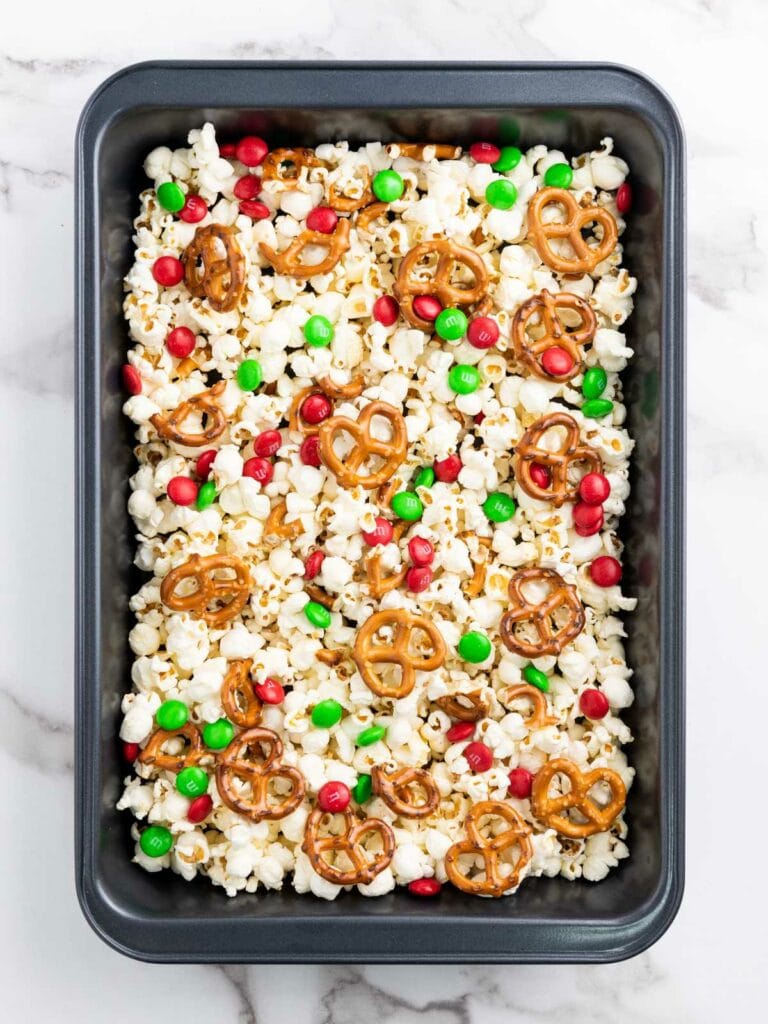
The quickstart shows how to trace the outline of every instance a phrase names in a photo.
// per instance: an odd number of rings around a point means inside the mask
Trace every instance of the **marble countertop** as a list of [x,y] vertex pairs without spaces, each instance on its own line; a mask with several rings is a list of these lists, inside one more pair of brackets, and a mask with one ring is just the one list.
[[[3,811],[0,991],[6,1020],[126,1024],[151,1016],[194,1024],[274,1024],[285,1019],[332,1024],[378,1019],[384,1024],[513,1024],[518,1021],[673,1022],[757,1019],[767,996],[764,868],[768,818],[754,799],[763,773],[761,723],[749,723],[765,684],[761,642],[766,627],[761,587],[768,565],[759,525],[768,490],[765,447],[768,411],[755,385],[768,370],[761,301],[767,286],[768,192],[759,184],[768,166],[768,137],[758,117],[768,35],[768,7],[757,0],[657,0],[625,5],[589,0],[577,4],[548,0],[432,0],[353,5],[342,0],[291,0],[289,7],[228,0],[222,17],[195,0],[182,6],[137,0],[121,19],[95,0],[74,0],[66,6],[46,1],[4,20],[0,57],[0,233],[3,257],[0,398],[4,440],[0,603],[4,654],[0,667],[0,759]],[[689,145],[689,790],[687,892],[677,920],[657,945],[636,959],[613,966],[439,967],[158,967],[133,962],[108,949],[91,931],[79,911],[74,890],[72,823],[73,370],[72,359],[73,132],[80,109],[98,83],[125,64],[154,58],[608,60],[636,66],[662,83],[680,109]]]

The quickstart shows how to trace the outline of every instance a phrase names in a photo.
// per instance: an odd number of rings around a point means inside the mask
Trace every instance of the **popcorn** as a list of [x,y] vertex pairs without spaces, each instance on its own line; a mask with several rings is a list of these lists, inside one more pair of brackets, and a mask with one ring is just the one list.
[[[300,166],[294,183],[265,180],[260,194],[271,216],[257,222],[241,213],[233,189],[244,169],[220,154],[213,124],[191,131],[184,148],[156,147],[144,163],[152,187],[141,193],[123,310],[132,345],[125,358],[141,377],[142,391],[123,404],[135,427],[137,464],[127,505],[137,534],[135,563],[149,578],[131,600],[132,692],[122,699],[121,740],[144,745],[156,729],[156,709],[168,699],[183,699],[194,729],[231,715],[221,703],[223,679],[233,670],[241,673],[240,711],[253,706],[256,687],[272,678],[285,689],[284,700],[259,707],[259,727],[275,732],[282,746],[280,763],[300,771],[306,791],[298,807],[282,819],[254,823],[225,804],[210,771],[211,812],[202,825],[188,821],[189,800],[175,789],[175,772],[137,762],[116,806],[171,832],[172,851],[155,859],[142,852],[135,824],[136,862],[150,872],[167,867],[188,880],[202,873],[229,895],[286,888],[334,900],[343,888],[321,876],[301,845],[321,786],[336,781],[352,789],[374,766],[427,768],[441,797],[437,810],[422,819],[401,817],[380,794],[362,803],[363,813],[391,826],[395,845],[391,861],[357,891],[371,898],[420,878],[446,879],[445,854],[466,836],[464,823],[473,804],[492,799],[517,810],[531,828],[532,857],[522,876],[600,880],[628,855],[622,814],[607,832],[568,841],[536,817],[532,801],[509,796],[509,771],[520,766],[535,774],[550,758],[567,757],[582,770],[607,766],[629,786],[634,774],[621,749],[633,737],[620,715],[634,700],[619,614],[636,604],[619,586],[598,587],[588,569],[599,555],[623,555],[617,527],[629,496],[630,440],[620,375],[634,354],[622,327],[632,310],[637,282],[621,264],[621,244],[589,273],[562,275],[543,262],[528,235],[528,207],[550,165],[568,161],[564,154],[536,145],[505,175],[468,158],[418,160],[374,142],[355,151],[344,141],[316,147],[317,166]],[[478,251],[488,274],[486,309],[500,329],[495,347],[477,350],[466,338],[450,343],[400,317],[388,327],[372,319],[375,300],[395,295],[401,258],[414,246],[438,237]],[[575,587],[586,617],[582,632],[558,653],[531,662],[547,676],[546,725],[531,722],[526,700],[506,697],[530,661],[506,649],[498,634],[513,573],[532,564],[552,568]],[[528,495],[515,479],[515,450],[523,434],[540,416],[565,410],[575,419],[582,441],[597,451],[611,488],[602,529],[584,538],[575,532],[571,501],[558,508]],[[580,296],[595,313],[596,332],[582,350],[585,367],[603,366],[614,411],[598,421],[583,416],[580,373],[564,383],[532,375],[516,362],[511,331],[517,309],[544,289]],[[324,459],[312,466],[309,424],[299,422],[298,406],[309,389],[326,391],[334,414],[356,420],[370,401],[384,401],[403,415],[407,455],[383,488],[343,487]],[[171,179],[209,204],[204,224],[231,226],[244,258],[244,288],[236,307],[221,311],[183,287],[162,289],[151,274],[158,255],[181,255],[199,229],[162,210],[153,189]],[[435,625],[447,651],[434,672],[416,672],[412,692],[394,701],[365,685],[353,656],[357,633],[375,612],[389,609],[420,615]],[[403,177],[405,193],[365,227],[342,210],[350,245],[333,266],[306,279],[272,271],[259,243],[281,252],[303,234],[310,209],[328,204],[330,187],[352,200],[365,194],[369,174],[392,168]],[[161,596],[163,578],[194,555],[236,557],[248,571],[247,604],[230,620],[215,613],[232,596],[220,590],[205,619],[192,609],[196,582],[188,579],[178,594],[193,599],[186,610],[168,608]],[[159,436],[151,421],[219,381],[226,382],[218,401],[227,424],[197,449]],[[628,169],[605,138],[596,149],[571,160],[573,197],[611,211]],[[475,774],[464,754],[469,739],[451,743],[446,734],[456,723],[434,701],[478,691],[487,710],[471,732],[494,756],[490,769]],[[206,509],[173,504],[167,486],[176,475],[200,481],[196,460],[207,447],[215,451],[208,475],[217,497]],[[416,491],[424,509],[419,521],[395,520],[391,543],[373,548],[364,540],[398,491]],[[256,436],[267,429],[282,434],[269,483],[242,475]],[[416,535],[430,541],[432,579],[424,590],[414,593],[402,577],[414,564],[407,543]],[[489,636],[493,653],[479,665],[463,661],[456,652],[461,637],[473,629]],[[416,475],[452,454],[462,461],[457,480],[416,487]],[[199,336],[192,365],[169,354],[164,339],[178,325]],[[486,186],[504,175],[516,184],[519,199],[508,211],[485,202]],[[465,396],[451,391],[447,376],[455,363],[478,367],[481,385]],[[579,695],[590,685],[601,689],[611,710],[596,723],[580,714]],[[513,496],[518,511],[503,524],[489,520],[482,503],[496,491]],[[329,346],[308,346],[302,328],[312,315],[324,315],[335,329]],[[244,359],[259,360],[263,383],[251,393],[237,385],[237,369]],[[371,593],[370,556],[397,584],[377,598]],[[321,700],[338,702],[341,720],[315,726],[311,715]],[[311,623],[304,609],[310,599],[331,609],[328,628]],[[333,445],[343,464],[355,439],[341,432]],[[301,257],[308,265],[326,259],[324,246],[307,246]],[[271,800],[287,796],[290,783],[276,775],[270,784]],[[361,746],[359,736],[374,725],[386,730],[377,742]],[[307,558],[322,551],[320,571],[307,580]],[[164,752],[181,756],[186,741],[170,736]],[[210,422],[193,414],[184,429],[204,431]],[[264,526],[280,502],[285,502],[285,521]],[[454,266],[455,281],[470,286],[468,267]],[[340,814],[322,825],[337,835],[344,825]],[[413,271],[426,280],[434,272],[426,260]],[[250,783],[241,778],[233,784],[247,801]],[[377,664],[389,684],[397,683],[395,671]]]

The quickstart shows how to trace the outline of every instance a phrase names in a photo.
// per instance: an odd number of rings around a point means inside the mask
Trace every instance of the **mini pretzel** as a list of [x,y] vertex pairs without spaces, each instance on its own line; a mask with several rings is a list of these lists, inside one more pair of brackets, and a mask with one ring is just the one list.
[[[385,822],[375,818],[359,819],[347,808],[343,813],[345,826],[344,832],[338,835],[320,835],[320,828],[326,815],[319,807],[312,811],[307,822],[302,848],[308,857],[315,872],[328,881],[340,886],[368,884],[389,865],[395,850],[395,838],[392,829]],[[382,841],[382,849],[369,861],[361,842],[367,834],[378,834]],[[328,851],[345,854],[352,866],[346,869],[331,865],[321,856]]]
[[439,791],[430,773],[426,770],[413,767],[405,767],[390,773],[378,766],[374,766],[371,771],[373,793],[381,797],[390,809],[402,817],[415,818],[426,817],[437,809],[440,799]]
[[532,708],[530,715],[523,719],[524,726],[531,731],[541,729],[557,723],[557,718],[549,716],[547,712],[548,708],[545,694],[535,686],[523,683],[512,686],[507,690],[505,697],[505,703],[509,706],[513,701],[524,698],[530,701]]
[[[342,485],[349,488],[359,485],[366,489],[374,489],[389,479],[405,459],[407,448],[407,431],[405,421],[401,413],[391,405],[381,401],[374,401],[364,408],[356,421],[344,416],[334,416],[321,423],[319,430],[320,449],[323,462],[331,470]],[[391,425],[392,437],[390,441],[379,440],[371,434],[371,419],[376,416],[386,418]],[[341,458],[335,453],[333,446],[336,435],[343,432],[352,435],[356,443],[351,450]],[[358,471],[371,454],[384,459],[383,466],[367,475],[360,475]]]
[[[390,576],[384,576],[381,567],[382,547],[378,544],[366,561],[366,569],[368,576],[369,593],[378,600],[385,594],[401,585],[404,581],[409,567],[404,565]],[[403,534],[410,525],[407,521],[400,520],[394,527],[393,532],[392,543],[399,543]]]
[[236,229],[218,224],[197,228],[195,236],[182,255],[185,273],[185,283],[190,293],[195,297],[207,299],[211,308],[217,312],[226,312],[236,308],[241,298],[245,282],[245,258],[236,239]]
[[488,551],[491,545],[490,537],[478,537],[473,533],[469,532],[461,535],[463,540],[472,537],[476,537],[479,547],[483,550],[478,552],[478,558],[471,558],[474,569],[474,574],[471,580],[465,581],[462,585],[462,591],[467,598],[473,599],[479,596],[484,589],[487,569]]
[[[138,762],[158,769],[179,772],[186,767],[196,765],[206,754],[199,729],[193,723],[188,723],[178,729],[172,731],[156,730],[138,756]],[[188,746],[178,754],[170,754],[162,751],[162,747],[169,740],[178,736],[186,739]]]
[[362,375],[358,375],[345,384],[341,385],[335,384],[329,375],[318,378],[317,385],[326,396],[334,400],[348,400],[356,398],[361,394],[365,387],[365,382]]
[[[488,284],[488,271],[480,255],[473,250],[446,239],[439,239],[417,244],[405,255],[401,261],[393,291],[400,305],[401,312],[412,325],[424,331],[432,332],[434,328],[433,322],[424,320],[413,310],[414,297],[421,295],[432,295],[437,297],[444,306],[467,306],[484,298]],[[472,271],[476,282],[470,288],[450,283],[455,264],[463,264]],[[439,256],[434,275],[426,281],[413,276],[421,260],[426,256],[434,254]]]
[[343,649],[338,648],[336,649],[321,649],[317,651],[316,656],[317,660],[332,667],[338,664],[344,659],[345,653]]
[[287,503],[284,498],[272,508],[265,522],[263,534],[264,538],[273,537],[290,540],[294,539],[304,531],[304,526],[299,518],[286,522],[285,518],[287,513]]
[[[585,621],[585,613],[574,586],[567,584],[555,570],[538,567],[530,567],[519,571],[511,579],[508,590],[512,606],[503,616],[500,623],[500,634],[505,645],[514,653],[532,659],[546,655],[557,654],[582,631]],[[549,585],[550,591],[547,597],[539,603],[531,603],[522,595],[522,587],[529,583],[544,583]],[[538,641],[526,641],[516,635],[515,625],[529,621],[537,632]],[[567,621],[559,627],[554,627],[549,618],[561,607],[567,610]]]
[[[453,885],[465,892],[481,896],[498,897],[519,885],[521,874],[532,858],[531,830],[519,813],[508,804],[495,801],[484,801],[474,805],[466,818],[465,827],[468,838],[451,846],[446,853],[444,863],[446,874]],[[480,820],[489,814],[501,818],[511,826],[492,838],[485,839],[480,830]],[[459,865],[459,857],[470,854],[482,857],[484,868],[484,878],[470,878]],[[501,856],[508,848],[518,847],[518,859],[509,874],[501,875]]]
[[[571,416],[564,412],[544,415],[527,429],[515,448],[514,470],[517,483],[527,494],[536,499],[551,502],[556,508],[578,499],[578,482],[569,482],[568,473],[571,463],[587,463],[587,472],[602,472],[602,461],[598,452],[591,447],[580,443],[579,426]],[[539,444],[541,437],[554,427],[565,427],[565,436],[559,449],[552,451]],[[533,464],[545,466],[550,470],[550,483],[548,488],[541,487],[533,478],[531,471]]]
[[221,702],[228,719],[242,728],[250,728],[259,724],[262,717],[263,703],[255,693],[250,675],[252,659],[233,661],[224,678],[221,693]]
[[327,609],[332,609],[334,602],[334,598],[316,584],[311,583],[307,583],[304,589],[311,600],[320,604]]
[[436,699],[435,703],[443,709],[450,717],[460,721],[475,722],[485,717],[488,713],[488,705],[483,699],[481,690],[476,690],[470,693],[447,695]]
[[[617,240],[617,227],[615,219],[608,210],[595,206],[582,208],[572,194],[566,190],[549,187],[538,191],[529,204],[527,217],[528,237],[535,247],[542,261],[553,270],[566,274],[578,274],[589,273],[614,250]],[[581,234],[583,227],[594,222],[603,227],[603,237],[596,247],[589,246]],[[542,218],[545,208],[557,203],[565,210],[565,222],[544,222]],[[572,258],[554,253],[549,242],[552,238],[568,240],[575,254]]]
[[[223,392],[227,383],[223,380],[218,382],[212,387],[179,404],[170,414],[162,415],[158,413],[149,418],[160,437],[190,447],[201,447],[221,436],[227,425],[226,417],[216,400]],[[201,432],[189,433],[180,429],[185,421],[192,413],[203,413],[208,419],[207,425]]]
[[[194,554],[184,563],[170,571],[163,579],[160,591],[162,602],[174,611],[186,611],[195,618],[202,619],[210,626],[220,626],[234,618],[246,606],[252,585],[252,580],[247,565],[236,556],[222,555],[201,556]],[[176,594],[177,585],[188,579],[194,579],[198,587],[193,593],[182,596]],[[219,569],[232,569],[235,573],[235,579],[214,578],[213,573]],[[223,601],[227,595],[230,599],[213,611],[207,607],[213,602]]]
[[[549,380],[566,381],[571,379],[583,370],[581,347],[594,338],[597,323],[593,308],[584,300],[573,293],[561,292],[554,296],[545,288],[541,293],[528,299],[515,314],[511,331],[516,358],[538,376]],[[566,351],[574,362],[571,370],[561,375],[552,375],[545,370],[541,362],[542,353],[553,347],[557,347]],[[574,330],[569,329],[559,317],[557,309],[570,309],[578,313],[581,319],[580,326]],[[543,335],[534,341],[527,332],[533,317],[538,317],[544,329]]]
[[[445,659],[445,644],[439,630],[431,620],[402,609],[378,611],[367,620],[357,634],[353,650],[353,657],[362,678],[368,687],[378,696],[397,699],[408,695],[414,688],[416,671],[431,671],[441,666]],[[408,652],[411,636],[416,631],[422,631],[428,635],[432,648],[432,654],[426,656],[412,655]],[[399,685],[385,684],[373,670],[376,664],[398,664],[402,673]],[[387,626],[394,626],[394,635],[389,643],[376,644],[373,639],[378,630]]]
[[461,147],[448,144],[422,143],[393,143],[385,146],[386,154],[393,159],[404,156],[415,160],[430,161],[434,159],[439,160],[443,159],[450,160],[459,158],[462,152]]
[[[262,181],[271,181],[278,182],[286,188],[291,188],[298,181],[302,168],[325,166],[310,148],[279,148],[269,152],[262,163]],[[290,165],[295,169],[295,173],[289,174],[283,173]]]
[[371,190],[371,174],[367,168],[361,167],[365,184],[362,194],[359,198],[346,197],[335,183],[329,186],[328,195],[328,206],[339,212],[354,212],[368,205],[373,202],[374,196]]
[[[260,251],[272,265],[278,274],[304,279],[327,273],[335,267],[341,257],[349,248],[349,235],[350,227],[348,219],[340,219],[333,233],[329,234],[305,229],[281,254],[263,242],[259,243]],[[310,265],[301,263],[300,258],[302,252],[309,244],[325,248],[328,253],[320,263]]]
[[355,222],[356,229],[361,230],[369,230],[372,222],[377,219],[387,214],[391,209],[390,204],[382,202],[377,202],[367,206],[359,212]]
[[[533,783],[531,797],[531,806],[534,816],[543,824],[570,838],[583,838],[609,829],[618,815],[623,810],[626,800],[626,788],[620,774],[606,767],[600,767],[584,773],[570,760],[563,758],[548,761],[536,774]],[[587,793],[597,783],[602,781],[609,785],[611,792],[610,802],[604,807],[597,804]],[[550,797],[549,790],[552,779],[557,774],[563,775],[571,782],[569,792],[556,797]],[[568,818],[565,812],[575,808],[587,821],[578,822]]]
[[[295,767],[280,764],[283,748],[282,742],[277,734],[268,729],[257,726],[240,733],[219,756],[216,767],[216,783],[221,798],[230,809],[245,816],[254,821],[281,819],[294,811],[302,801],[305,791],[305,782],[303,776]],[[270,804],[268,798],[269,783],[277,779],[288,781],[292,785],[289,795],[279,798],[277,803]],[[251,795],[246,797],[235,785],[235,780],[251,784]],[[261,755],[263,759],[254,758],[251,747],[266,747],[267,753]]]

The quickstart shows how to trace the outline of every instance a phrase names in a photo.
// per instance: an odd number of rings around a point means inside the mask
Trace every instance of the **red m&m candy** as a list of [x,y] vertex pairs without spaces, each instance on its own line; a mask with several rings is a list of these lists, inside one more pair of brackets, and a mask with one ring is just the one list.
[[256,136],[246,136],[237,143],[235,150],[235,156],[240,162],[249,167],[257,166],[261,164],[269,151],[267,144],[264,140]]
[[421,878],[413,881],[408,884],[408,891],[415,896],[424,897],[432,897],[436,896],[441,892],[442,886],[435,878]]
[[243,468],[243,476],[252,478],[264,486],[271,481],[274,475],[274,466],[267,459],[256,456],[246,461]]
[[184,267],[182,263],[178,258],[171,256],[160,256],[154,263],[152,267],[152,274],[156,282],[163,287],[171,287],[180,283],[184,277]]
[[393,526],[389,521],[382,517],[376,517],[374,529],[370,531],[362,531],[363,538],[369,546],[385,545],[391,542],[394,534],[394,530]]
[[623,215],[631,210],[632,202],[632,190],[629,183],[624,182],[619,188],[616,194],[616,204],[618,212]]
[[123,742],[122,747],[123,758],[128,762],[134,762],[139,755],[140,748],[138,743],[128,742]]
[[446,733],[447,740],[452,743],[456,743],[468,739],[474,734],[475,728],[475,723],[471,722],[457,722],[448,729]]
[[239,178],[234,187],[233,192],[235,197],[241,200],[250,200],[254,199],[259,195],[262,186],[261,179],[254,175],[249,174]]
[[330,401],[324,394],[310,394],[302,403],[300,407],[300,414],[306,423],[313,425],[318,424],[329,417],[332,412],[332,406]]
[[391,326],[396,322],[399,312],[399,307],[395,299],[391,296],[387,295],[383,295],[376,300],[373,306],[373,316],[375,320],[385,326]]
[[338,215],[331,207],[319,206],[311,210],[307,216],[306,224],[308,229],[313,231],[317,231],[324,234],[331,234],[335,229],[339,220]]
[[125,391],[131,395],[137,395],[142,393],[142,383],[140,375],[138,371],[133,365],[127,363],[122,366],[121,371],[122,383]]
[[478,741],[473,741],[463,750],[463,754],[473,772],[480,773],[484,772],[490,769],[493,763],[493,754],[489,747],[483,743]]
[[299,455],[302,463],[318,468],[321,464],[319,439],[316,435],[312,435],[305,438],[299,449]]
[[274,429],[265,431],[256,436],[253,443],[254,454],[263,458],[268,458],[276,454],[282,444],[282,438],[279,431]]
[[541,364],[546,373],[552,377],[564,377],[572,371],[574,365],[574,361],[570,354],[564,349],[558,346],[552,346],[544,351],[541,357]]
[[262,202],[258,200],[242,200],[239,205],[240,212],[254,220],[261,220],[269,218],[270,214],[269,208]]
[[469,324],[467,332],[467,337],[469,341],[475,348],[482,349],[487,349],[493,347],[499,339],[499,328],[495,320],[489,317],[476,317]]
[[579,707],[582,713],[587,717],[593,720],[600,720],[609,712],[609,702],[602,692],[594,688],[590,688],[583,691],[579,699]]
[[281,704],[285,697],[285,691],[283,687],[277,680],[272,677],[267,677],[263,682],[254,686],[254,690],[257,696],[264,704],[273,705]]
[[529,797],[531,792],[533,777],[532,773],[523,767],[518,767],[509,772],[509,786],[508,791],[510,795],[520,799],[524,799]]
[[199,479],[204,481],[208,479],[212,465],[218,453],[216,449],[208,449],[201,453],[196,461],[195,472]]
[[537,485],[540,489],[545,489],[549,488],[551,481],[551,475],[549,469],[545,466],[539,463],[532,463],[529,470],[529,474],[533,483]]
[[578,501],[573,508],[573,519],[577,532],[582,536],[588,536],[599,531],[603,523],[603,511],[601,505],[589,505],[582,501]]
[[443,307],[437,299],[429,295],[420,295],[415,298],[412,303],[413,309],[417,316],[426,321],[434,321],[441,312]]
[[351,792],[348,786],[342,782],[338,781],[331,781],[324,784],[318,792],[318,805],[323,812],[332,813],[336,813],[345,810],[349,804],[351,799]]
[[437,480],[446,483],[451,483],[456,481],[463,465],[460,458],[457,454],[452,454],[441,460],[436,461],[433,466]]
[[213,809],[213,802],[211,797],[207,794],[203,794],[190,802],[187,814],[187,819],[192,823],[200,823],[206,819]]
[[190,506],[196,499],[198,494],[199,488],[198,484],[190,478],[181,476],[173,477],[168,483],[167,488],[168,498],[175,504],[179,506]]
[[427,566],[434,560],[434,548],[430,541],[418,536],[414,536],[408,543],[408,550],[411,560],[415,566]]
[[501,152],[498,147],[488,142],[477,142],[471,145],[469,152],[470,157],[477,163],[490,164],[496,163],[501,158]]
[[176,358],[183,359],[190,355],[195,348],[196,344],[196,336],[188,327],[180,326],[170,331],[166,338],[166,346],[171,355]]
[[310,553],[305,562],[305,567],[304,578],[308,580],[314,579],[320,572],[325,556],[324,552],[317,550]]
[[595,584],[602,587],[608,587],[613,586],[619,583],[622,577],[622,567],[618,560],[610,556],[600,556],[591,563],[589,570],[589,575]]
[[407,571],[406,578],[406,585],[411,592],[418,593],[425,591],[431,585],[433,578],[432,570],[427,566],[414,566]]
[[204,199],[200,196],[196,194],[191,194],[186,197],[185,203],[179,214],[179,218],[187,223],[197,223],[203,220],[208,212],[208,208]]
[[579,495],[582,501],[590,505],[600,505],[607,500],[611,491],[610,484],[606,476],[601,473],[592,472],[585,475],[581,480],[579,484]]

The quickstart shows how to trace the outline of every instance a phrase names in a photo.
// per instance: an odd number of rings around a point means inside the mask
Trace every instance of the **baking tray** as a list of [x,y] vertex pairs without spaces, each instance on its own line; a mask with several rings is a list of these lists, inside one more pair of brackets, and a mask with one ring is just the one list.
[[[609,961],[633,955],[657,940],[675,916],[683,889],[684,452],[684,140],[676,111],[658,87],[638,72],[612,65],[195,63],[159,62],[132,66],[106,81],[86,104],[77,132],[77,378],[76,871],[79,900],[89,922],[111,946],[131,956],[163,962],[486,962]],[[419,901],[401,890],[373,900],[348,892],[332,903],[292,892],[242,894],[232,901],[204,879],[188,884],[170,872],[149,875],[131,863],[130,818],[114,809],[125,771],[117,741],[120,701],[130,682],[128,597],[142,576],[132,565],[134,532],[126,511],[128,478],[135,468],[119,373],[127,345],[120,284],[132,261],[131,225],[143,187],[143,157],[155,145],[185,146],[187,131],[211,119],[225,138],[253,131],[275,144],[312,144],[331,139],[471,142],[478,138],[529,145],[542,141],[573,155],[613,135],[618,153],[629,161],[636,200],[625,237],[626,265],[641,281],[627,333],[637,355],[624,374],[630,429],[636,441],[632,497],[624,522],[626,589],[640,600],[629,622],[628,660],[635,669],[636,702],[626,717],[636,738],[628,753],[638,773],[627,804],[631,857],[599,884],[544,878],[528,882],[511,898],[485,901],[446,887],[437,901]]]

